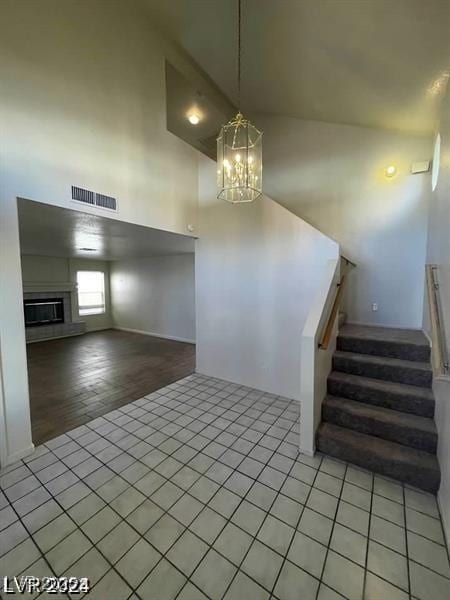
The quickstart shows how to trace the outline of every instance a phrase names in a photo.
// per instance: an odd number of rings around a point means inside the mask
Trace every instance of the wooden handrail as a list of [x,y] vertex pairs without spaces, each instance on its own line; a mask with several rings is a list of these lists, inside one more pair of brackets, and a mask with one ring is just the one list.
[[319,344],[319,348],[325,350],[327,349],[331,340],[336,317],[338,313],[340,304],[342,300],[343,294],[347,279],[348,267],[353,268],[358,265],[343,255],[340,255],[341,261],[345,261],[347,268],[341,269],[342,275],[340,281],[337,285],[337,291],[330,314],[323,335]]
[[357,264],[352,261],[344,255],[341,254],[340,257],[342,259],[349,265],[351,265],[353,267],[357,267]]
[[439,285],[435,278],[435,274],[438,266],[430,264],[426,266],[426,276],[430,315],[432,341],[433,361],[434,372],[438,375],[445,375],[449,369],[449,359],[446,344],[443,321],[441,315],[441,311],[439,299]]
[[344,274],[340,281],[337,285],[338,288],[329,318],[323,334],[321,342],[319,344],[319,348],[325,350],[327,349],[331,340],[334,325],[335,321],[339,308],[340,303],[342,298],[343,292],[347,279],[347,275]]

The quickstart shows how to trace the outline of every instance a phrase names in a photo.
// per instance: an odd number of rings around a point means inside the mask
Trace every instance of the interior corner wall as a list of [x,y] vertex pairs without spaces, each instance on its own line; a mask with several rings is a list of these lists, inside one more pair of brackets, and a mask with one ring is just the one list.
[[145,258],[136,258],[112,262],[110,267],[111,295],[114,327],[186,342],[195,343],[195,277],[194,254],[180,254],[182,255],[160,256]]
[[[441,137],[440,168],[436,188],[431,194],[428,236],[427,263],[437,265],[437,273],[444,332],[447,342],[447,348],[450,353],[450,90],[449,88],[441,103],[441,116],[438,130]],[[447,541],[450,545],[450,375],[435,378],[433,387],[436,403],[435,420],[438,431],[438,448],[437,453],[441,471],[441,484],[438,496]],[[428,331],[429,327],[428,303],[426,303],[424,313],[424,329]]]
[[196,243],[196,286],[197,372],[295,399],[300,399],[301,334],[310,308],[330,259],[338,259],[339,245],[269,198],[262,196],[254,203],[233,205],[216,198],[216,162],[199,155],[199,238]]
[[[267,194],[341,244],[342,252],[359,265],[351,274],[346,302],[349,321],[376,325],[409,328],[421,328],[422,316],[430,174],[411,175],[410,171],[412,162],[431,159],[432,149],[431,137],[410,136],[398,133],[354,126],[325,123],[278,116],[254,115],[254,123],[264,131],[264,187]],[[397,165],[398,174],[392,179],[385,178],[384,169],[391,164]],[[378,304],[378,312],[372,310],[372,303]]]

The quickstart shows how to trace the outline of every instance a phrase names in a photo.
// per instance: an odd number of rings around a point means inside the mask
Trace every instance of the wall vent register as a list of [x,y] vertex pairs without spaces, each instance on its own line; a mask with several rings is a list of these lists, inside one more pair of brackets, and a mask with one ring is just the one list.
[[117,202],[116,198],[81,188],[80,187],[72,186],[71,188],[72,192],[71,194],[72,200],[93,206],[101,208],[110,210],[117,211]]

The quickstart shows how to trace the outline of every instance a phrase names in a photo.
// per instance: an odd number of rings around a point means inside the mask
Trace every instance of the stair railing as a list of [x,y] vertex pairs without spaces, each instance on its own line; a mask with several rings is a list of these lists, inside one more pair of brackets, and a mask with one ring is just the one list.
[[315,450],[316,431],[321,421],[322,404],[327,392],[327,378],[332,369],[332,362],[335,349],[338,329],[338,312],[348,271],[355,264],[345,257],[338,256],[329,260],[303,328],[301,339],[300,383],[300,397],[301,409],[299,448],[302,453],[313,456]]
[[356,267],[357,265],[349,259],[343,255],[340,256],[341,262],[340,270],[341,274],[340,279],[336,286],[336,295],[327,321],[318,345],[320,349],[326,350],[327,349],[332,338],[335,321],[337,317],[342,300],[345,288],[348,278],[348,274],[351,269]]
[[433,367],[436,375],[445,375],[449,373],[449,356],[447,347],[445,331],[441,305],[439,282],[438,281],[438,266],[433,264],[428,264],[426,267],[426,275],[431,327],[433,363]]

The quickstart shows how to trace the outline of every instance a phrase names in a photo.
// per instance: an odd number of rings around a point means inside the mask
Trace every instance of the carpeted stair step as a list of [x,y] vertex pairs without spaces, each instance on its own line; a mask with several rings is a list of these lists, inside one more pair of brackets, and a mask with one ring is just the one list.
[[376,437],[348,429],[329,423],[321,423],[318,430],[316,440],[317,450],[342,460],[347,461],[389,477],[393,478],[432,493],[436,493],[440,483],[440,471],[438,462],[435,455]]
[[423,332],[418,330],[408,330],[356,325],[350,324],[346,324],[340,328],[339,335],[337,339],[337,349],[342,351],[401,359],[419,362],[430,362],[430,346],[428,341]]
[[333,370],[371,378],[430,388],[432,383],[432,371],[429,363],[404,360],[394,358],[382,357],[356,353],[336,351],[333,356]]
[[333,371],[328,378],[328,394],[386,408],[425,417],[434,417],[435,401],[431,389],[365,377],[337,371]]
[[333,424],[408,446],[431,453],[435,453],[437,445],[437,431],[433,419],[404,413],[343,398],[327,396],[322,405],[322,417],[324,422],[329,422]]

